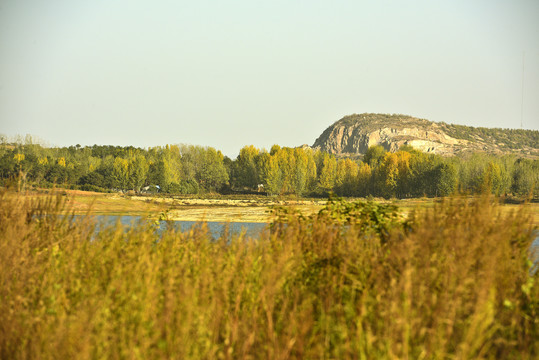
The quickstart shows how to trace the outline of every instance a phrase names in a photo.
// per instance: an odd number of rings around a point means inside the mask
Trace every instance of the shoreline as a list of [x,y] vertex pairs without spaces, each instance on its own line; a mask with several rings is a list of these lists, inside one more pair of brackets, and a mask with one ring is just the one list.
[[[275,207],[289,207],[297,210],[307,216],[317,212],[326,205],[328,199],[295,199],[260,197],[250,197],[240,198],[236,197],[210,198],[127,195],[116,193],[103,193],[58,189],[54,191],[41,189],[37,191],[28,191],[25,195],[31,199],[43,199],[54,193],[59,194],[65,201],[64,212],[79,215],[91,214],[116,216],[121,215],[142,216],[158,219],[163,213],[169,220],[176,221],[236,222],[270,223],[272,218],[271,210]],[[415,209],[425,209],[433,206],[441,198],[415,198],[394,200],[372,199],[377,202],[396,204],[403,216]],[[508,203],[499,204],[503,212],[517,211],[521,206],[526,207],[528,213],[531,217],[530,226],[539,227],[539,203],[516,204]],[[350,201],[367,199],[349,198]]]

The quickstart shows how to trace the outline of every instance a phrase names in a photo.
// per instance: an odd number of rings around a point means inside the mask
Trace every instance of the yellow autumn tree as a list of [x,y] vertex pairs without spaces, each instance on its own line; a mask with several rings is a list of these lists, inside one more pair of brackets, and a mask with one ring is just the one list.
[[387,198],[395,196],[398,182],[399,170],[399,160],[398,156],[394,153],[389,152],[385,154],[381,164],[379,168],[379,180],[380,182],[379,187],[381,191],[381,195]]
[[295,168],[293,169],[294,173],[293,182],[293,191],[297,196],[301,196],[308,190],[310,186],[313,182],[316,177],[316,165],[312,153],[312,151],[308,149],[296,148],[293,154],[294,158],[294,162]]
[[129,173],[130,175],[129,184],[134,190],[138,192],[144,184],[146,180],[148,173],[149,169],[149,165],[145,157],[141,154],[137,154],[132,156],[129,160]]
[[330,191],[334,189],[337,173],[337,163],[335,157],[328,154],[324,154],[323,158],[322,167],[320,174],[319,183],[320,188],[326,191]]
[[114,160],[112,173],[113,181],[113,186],[123,190],[127,190],[129,183],[130,171],[129,160],[122,158],[118,157]]
[[281,162],[278,155],[282,152],[278,151],[273,154],[275,155],[268,154],[268,158],[265,164],[265,171],[266,189],[269,194],[276,195],[281,194],[283,187],[284,182],[283,177],[283,173],[279,165]]
[[237,183],[241,186],[250,188],[254,188],[258,185],[260,181],[259,176],[257,165],[257,159],[259,155],[260,150],[252,145],[242,147],[237,158],[236,167],[236,173],[235,175]]
[[336,191],[339,195],[348,196],[352,196],[357,195],[357,180],[359,168],[359,164],[351,159],[347,158],[345,159],[340,159],[337,163],[336,187]]
[[399,151],[396,153],[398,161],[398,173],[397,186],[396,191],[399,197],[402,197],[410,193],[410,189],[409,185],[412,181],[413,174],[412,173],[410,163],[412,156],[410,152],[404,151]]
[[90,172],[94,171],[101,165],[102,161],[100,158],[91,156],[88,159],[88,171]]
[[368,163],[360,162],[358,166],[358,171],[356,183],[356,193],[360,196],[366,196],[374,193],[372,186],[372,170]]

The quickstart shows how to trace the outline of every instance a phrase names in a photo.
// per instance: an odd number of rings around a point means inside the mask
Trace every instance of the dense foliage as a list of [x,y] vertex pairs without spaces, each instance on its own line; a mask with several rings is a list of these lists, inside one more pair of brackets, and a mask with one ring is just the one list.
[[63,197],[39,199],[4,191],[0,192],[0,359],[351,359],[537,359],[539,355],[539,272],[533,272],[527,253],[533,238],[526,213],[504,213],[489,197],[475,200],[452,198],[436,204],[434,208],[414,212],[406,220],[394,215],[393,207],[369,202],[345,203],[335,199],[317,216],[305,217],[281,212],[280,220],[287,223],[253,240],[239,236],[212,241],[203,225],[184,234],[170,230],[158,235],[152,225],[143,223],[128,229],[112,226],[95,233],[94,222],[88,216],[76,219],[57,215],[64,207]]
[[525,147],[530,147],[535,149],[539,149],[539,131],[519,129],[510,129],[474,127],[452,124],[441,124],[444,126],[444,130],[451,136],[455,138],[473,141],[479,138],[488,143],[492,143],[497,145],[502,149],[521,149]]
[[19,178],[22,183],[44,186],[55,184],[71,188],[97,191],[126,190],[180,194],[247,192],[261,191],[273,195],[293,194],[297,196],[320,196],[332,192],[342,196],[364,197],[369,196],[397,197],[446,196],[458,190],[473,193],[489,190],[496,195],[509,194],[527,195],[532,192],[539,194],[539,161],[520,158],[508,155],[501,157],[484,154],[478,154],[448,158],[420,152],[410,147],[404,147],[395,153],[387,152],[380,145],[369,148],[362,161],[357,159],[341,158],[308,148],[282,148],[276,145],[268,151],[249,146],[243,147],[235,160],[229,159],[213,148],[187,145],[171,145],[146,149],[114,146],[95,146],[87,147],[73,146],[61,148],[46,147],[27,141],[0,144],[0,180]]

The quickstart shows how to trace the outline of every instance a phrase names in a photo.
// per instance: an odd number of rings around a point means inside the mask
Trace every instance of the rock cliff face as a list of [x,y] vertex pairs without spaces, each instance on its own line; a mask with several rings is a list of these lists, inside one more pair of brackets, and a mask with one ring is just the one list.
[[[531,146],[515,149],[514,144],[498,146],[492,139],[479,136],[474,133],[475,128],[437,123],[404,115],[368,114],[354,114],[343,118],[327,128],[315,142],[313,147],[333,154],[364,154],[370,146],[380,145],[389,151],[397,151],[402,145],[409,145],[419,150],[446,156],[455,155],[464,151],[485,151],[494,153],[523,152],[532,155],[537,152],[537,144],[533,139],[538,138],[538,131],[520,130],[531,136],[532,140]],[[449,134],[460,134],[459,138],[450,136]],[[506,131],[501,129],[495,129],[496,133]]]

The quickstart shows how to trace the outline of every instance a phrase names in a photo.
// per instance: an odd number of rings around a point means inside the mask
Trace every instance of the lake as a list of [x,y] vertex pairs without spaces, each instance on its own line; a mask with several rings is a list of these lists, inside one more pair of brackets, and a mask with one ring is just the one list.
[[[257,238],[267,228],[268,224],[264,223],[236,222],[225,223],[221,222],[205,222],[213,239],[218,239],[223,233],[227,225],[229,229],[229,237],[244,232],[246,237]],[[138,216],[110,216],[100,215],[95,217],[98,223],[107,226],[115,225],[119,221],[123,226],[128,227],[148,219]],[[539,232],[537,232],[534,240],[530,248],[530,258],[534,264],[534,266],[531,271],[536,272],[539,267]],[[184,232],[189,230],[194,226],[201,223],[194,221],[170,221],[171,225],[178,231]],[[164,231],[168,225],[166,221],[160,221],[158,231]],[[96,230],[99,231],[99,226]]]
[[533,274],[539,270],[539,232],[538,230],[535,234],[535,239],[532,243],[530,247],[530,259],[533,263],[534,264],[531,270],[529,271]]
[[[246,237],[257,238],[267,228],[268,224],[266,223],[236,222],[225,223],[221,222],[205,222],[213,239],[218,239],[223,233],[226,227],[228,226],[230,237],[244,232]],[[138,216],[110,216],[100,215],[95,217],[98,223],[107,226],[115,225],[119,221],[123,226],[127,227],[132,226],[142,221],[148,221],[148,219]],[[161,232],[167,229],[168,224],[172,224],[175,230],[183,232],[190,230],[194,226],[201,223],[196,221],[159,221],[159,226],[158,231]],[[95,230],[99,232],[99,227]]]

